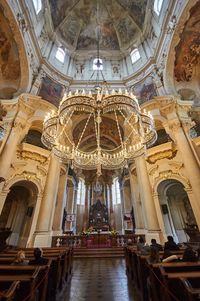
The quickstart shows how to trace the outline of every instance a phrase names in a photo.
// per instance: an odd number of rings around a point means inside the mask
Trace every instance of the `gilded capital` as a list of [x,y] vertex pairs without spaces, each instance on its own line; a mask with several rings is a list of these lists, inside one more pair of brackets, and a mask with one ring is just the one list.
[[171,133],[176,133],[178,130],[179,129],[181,128],[181,124],[179,120],[177,119],[172,119],[174,120],[169,120],[168,123],[169,130],[173,132]]

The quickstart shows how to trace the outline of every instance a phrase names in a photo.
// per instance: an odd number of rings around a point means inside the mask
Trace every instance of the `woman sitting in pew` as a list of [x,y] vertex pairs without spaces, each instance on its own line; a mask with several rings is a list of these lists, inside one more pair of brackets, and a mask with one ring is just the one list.
[[35,248],[34,251],[34,255],[35,259],[29,261],[29,265],[46,265],[48,263],[48,259],[43,257],[42,258],[43,252],[41,248]]
[[11,264],[14,265],[28,265],[29,263],[28,259],[27,261],[26,259],[24,251],[23,252],[22,250],[18,252],[13,263]]
[[180,261],[177,255],[171,253],[171,250],[167,249],[165,249],[163,254],[162,261],[162,262],[166,263],[167,262],[176,262]]
[[194,250],[190,247],[187,247],[184,251],[182,259],[182,261],[187,262],[196,262],[198,261],[198,257]]

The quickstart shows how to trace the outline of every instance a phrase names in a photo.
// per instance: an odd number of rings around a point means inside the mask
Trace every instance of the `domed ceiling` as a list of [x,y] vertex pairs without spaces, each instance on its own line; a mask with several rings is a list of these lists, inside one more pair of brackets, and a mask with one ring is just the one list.
[[124,51],[133,45],[138,43],[141,39],[144,29],[144,27],[150,14],[146,14],[149,0],[67,0],[49,0],[49,4],[54,30],[57,34],[64,42],[66,47],[71,51],[84,50],[96,50],[97,46],[97,32],[99,27],[100,35],[99,44],[100,50],[110,51],[111,50]]

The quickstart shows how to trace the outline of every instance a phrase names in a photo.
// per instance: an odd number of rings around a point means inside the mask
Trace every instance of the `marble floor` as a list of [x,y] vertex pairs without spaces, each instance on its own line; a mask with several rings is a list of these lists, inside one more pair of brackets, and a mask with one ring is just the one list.
[[126,274],[125,265],[125,259],[106,258],[94,259],[74,259],[73,274],[71,281],[68,285],[63,295],[58,298],[59,301],[125,301],[140,301],[132,286],[128,281]]

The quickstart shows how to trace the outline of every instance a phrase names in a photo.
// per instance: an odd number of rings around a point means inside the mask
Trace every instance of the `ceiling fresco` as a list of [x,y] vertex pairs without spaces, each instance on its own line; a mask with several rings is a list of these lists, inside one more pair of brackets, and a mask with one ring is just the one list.
[[0,98],[11,98],[16,91],[18,90],[20,82],[20,77],[21,73],[20,64],[19,54],[17,45],[13,37],[14,36],[8,21],[4,15],[3,11],[0,7]]
[[54,30],[59,34],[66,43],[67,46],[75,50],[96,50],[97,32],[99,32],[99,44],[100,50],[122,50],[127,48],[138,40],[142,33],[146,12],[147,0],[102,0],[98,2],[99,7],[97,12],[97,0],[49,0],[49,3]]
[[200,1],[198,1],[196,5],[191,9],[190,14],[190,18],[186,23],[184,27],[183,31],[180,36],[180,41],[175,50],[176,51],[175,58],[175,66],[174,71],[175,77],[178,82],[185,81],[191,81],[195,71],[197,65],[200,65],[200,50],[199,52],[200,44],[200,36],[199,32],[200,26]]
[[[102,121],[100,125],[101,141],[101,146],[104,148],[108,149],[112,149],[119,145],[120,143],[120,138],[118,134],[117,136],[118,131],[116,121],[106,117],[102,117]],[[86,128],[82,138],[81,141],[80,145],[81,149],[83,149],[89,151],[93,150],[96,146],[96,137],[94,124],[94,120],[95,119],[91,118]],[[85,126],[87,119],[83,119],[80,123],[79,122],[73,131],[73,138],[76,146],[77,144]],[[121,134],[123,138],[123,131],[121,128]]]

